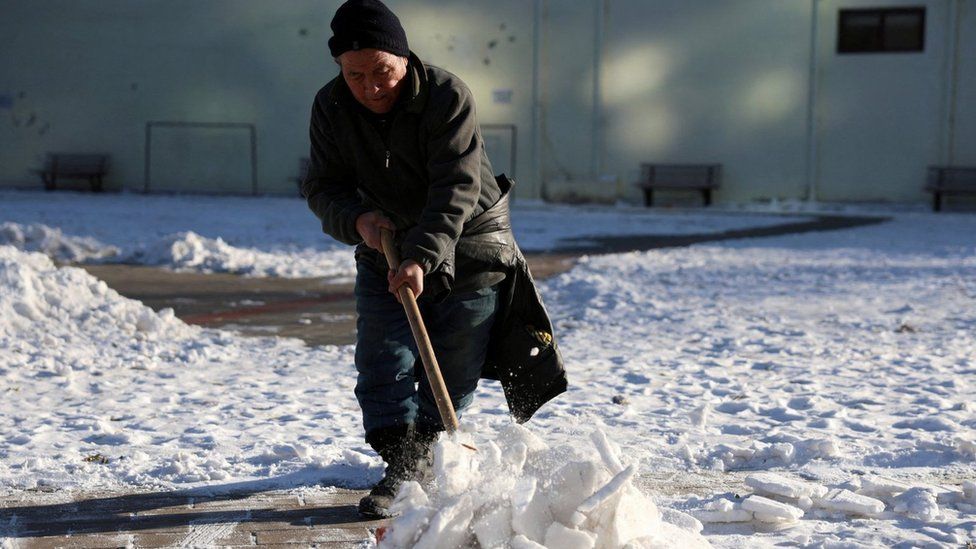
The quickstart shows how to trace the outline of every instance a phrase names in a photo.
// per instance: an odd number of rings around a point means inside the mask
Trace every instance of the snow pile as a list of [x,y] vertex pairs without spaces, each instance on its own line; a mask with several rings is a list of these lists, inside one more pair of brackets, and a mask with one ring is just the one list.
[[594,431],[591,436],[594,448],[587,451],[568,446],[552,448],[524,427],[513,424],[501,430],[497,440],[478,445],[478,451],[472,451],[458,440],[443,438],[434,449],[434,481],[428,493],[416,482],[407,482],[400,488],[393,509],[401,515],[391,524],[380,544],[381,548],[447,548],[471,546],[474,540],[483,548],[509,546],[515,548],[555,547],[573,549],[631,547],[635,548],[710,547],[699,534],[701,523],[679,512],[671,511],[666,516],[679,525],[664,521],[655,504],[633,485],[637,470],[635,464],[624,465],[602,431]]
[[117,257],[120,253],[119,248],[104,244],[94,238],[69,236],[62,233],[60,229],[37,223],[33,223],[26,225],[10,222],[2,222],[0,226],[0,245],[8,245],[22,250],[42,253],[58,261],[67,262],[85,262],[102,260]]
[[345,250],[337,250],[330,253],[311,250],[292,250],[285,254],[232,246],[219,237],[208,238],[191,231],[168,235],[151,244],[140,247],[127,254],[126,261],[142,264],[169,267],[175,270],[213,273],[220,272],[253,276],[294,278],[315,276],[345,278],[350,277],[350,261],[344,261],[350,253]]
[[[11,343],[15,348],[30,345],[30,338],[20,338],[25,332],[46,334],[35,352],[44,354],[53,353],[73,353],[90,326],[96,328],[100,335],[110,331],[128,338],[146,339],[184,335],[192,329],[175,318],[170,308],[157,313],[138,302],[121,297],[103,282],[92,277],[83,270],[71,268],[57,268],[47,256],[36,253],[26,253],[9,246],[0,246],[0,285],[5,291],[0,294],[0,337],[17,339]],[[86,342],[98,347],[105,343],[97,337]]]
[[[169,308],[156,312],[139,302],[125,298],[80,268],[58,267],[47,256],[0,245],[0,375],[4,405],[0,417],[0,488],[34,489],[40,487],[101,489],[122,484],[159,486],[269,477],[268,487],[323,483],[365,488],[371,475],[379,474],[379,460],[361,454],[360,420],[353,393],[355,376],[337,376],[324,391],[314,380],[321,380],[323,365],[352,363],[352,348],[324,347],[309,349],[299,340],[245,337],[183,324]],[[336,438],[322,436],[320,428],[324,421],[337,433],[354,433]],[[285,425],[301,426],[294,431],[282,430]],[[362,457],[356,462],[345,457],[354,454]]]

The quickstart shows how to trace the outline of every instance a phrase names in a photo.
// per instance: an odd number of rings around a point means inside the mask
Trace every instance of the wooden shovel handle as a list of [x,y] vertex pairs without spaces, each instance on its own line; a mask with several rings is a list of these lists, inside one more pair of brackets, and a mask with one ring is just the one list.
[[[422,318],[413,292],[409,285],[404,284],[397,289],[421,357],[429,383],[443,423],[449,433],[455,432],[458,428],[458,421]],[[386,229],[381,229],[381,243],[389,268],[394,271],[398,271],[400,264],[399,254],[394,244],[392,232]]]

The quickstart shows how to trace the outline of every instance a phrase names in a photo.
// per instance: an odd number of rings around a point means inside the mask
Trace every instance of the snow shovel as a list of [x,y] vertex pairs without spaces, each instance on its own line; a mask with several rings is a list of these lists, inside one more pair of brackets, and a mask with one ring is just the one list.
[[[458,421],[437,361],[414,295],[412,289],[404,283],[397,290],[407,317],[438,409],[443,423],[448,433],[455,433],[458,429]],[[381,243],[389,268],[394,271],[398,270],[400,263],[399,254],[394,244],[392,232],[386,229],[381,229]]]

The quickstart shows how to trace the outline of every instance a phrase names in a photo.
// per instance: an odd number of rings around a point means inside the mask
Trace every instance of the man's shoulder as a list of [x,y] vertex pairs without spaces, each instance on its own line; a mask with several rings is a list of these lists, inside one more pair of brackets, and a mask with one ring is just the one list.
[[447,70],[435,65],[425,64],[429,87],[432,98],[459,97],[470,98],[471,94],[470,88],[467,85],[459,76]]
[[314,102],[324,108],[335,101],[334,92],[335,86],[339,79],[338,75],[319,89],[315,96]]

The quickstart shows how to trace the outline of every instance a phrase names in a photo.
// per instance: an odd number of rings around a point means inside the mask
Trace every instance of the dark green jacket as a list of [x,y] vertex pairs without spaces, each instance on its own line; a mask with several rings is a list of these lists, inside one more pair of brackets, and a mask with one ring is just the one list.
[[[340,74],[317,93],[312,111],[310,164],[303,191],[313,212],[322,220],[324,232],[349,245],[363,242],[355,228],[356,217],[370,210],[381,210],[396,223],[402,258],[416,260],[427,276],[428,298],[444,294],[457,285],[469,291],[498,282],[502,275],[492,277],[453,254],[465,224],[497,202],[502,195],[485,152],[470,89],[458,78],[445,70],[425,65],[413,54],[408,65],[408,81],[389,125],[388,136],[383,135],[351,94]],[[368,255],[384,273],[387,268],[379,253],[362,246],[356,252]]]
[[344,243],[357,245],[357,256],[366,257],[378,272],[386,273],[387,266],[381,254],[365,246],[354,225],[359,214],[379,209],[397,225],[397,240],[403,259],[414,259],[425,271],[425,291],[421,298],[438,300],[452,291],[469,291],[504,281],[500,289],[501,308],[493,329],[483,376],[501,380],[512,414],[520,421],[526,420],[544,403],[566,389],[565,369],[552,336],[552,326],[511,230],[508,203],[511,181],[502,176],[496,180],[484,149],[471,92],[461,80],[447,71],[423,64],[414,54],[410,57],[406,86],[384,132],[352,95],[340,74],[317,93],[312,110],[310,129],[311,146],[310,165],[302,190],[311,210],[321,219],[324,232]]

